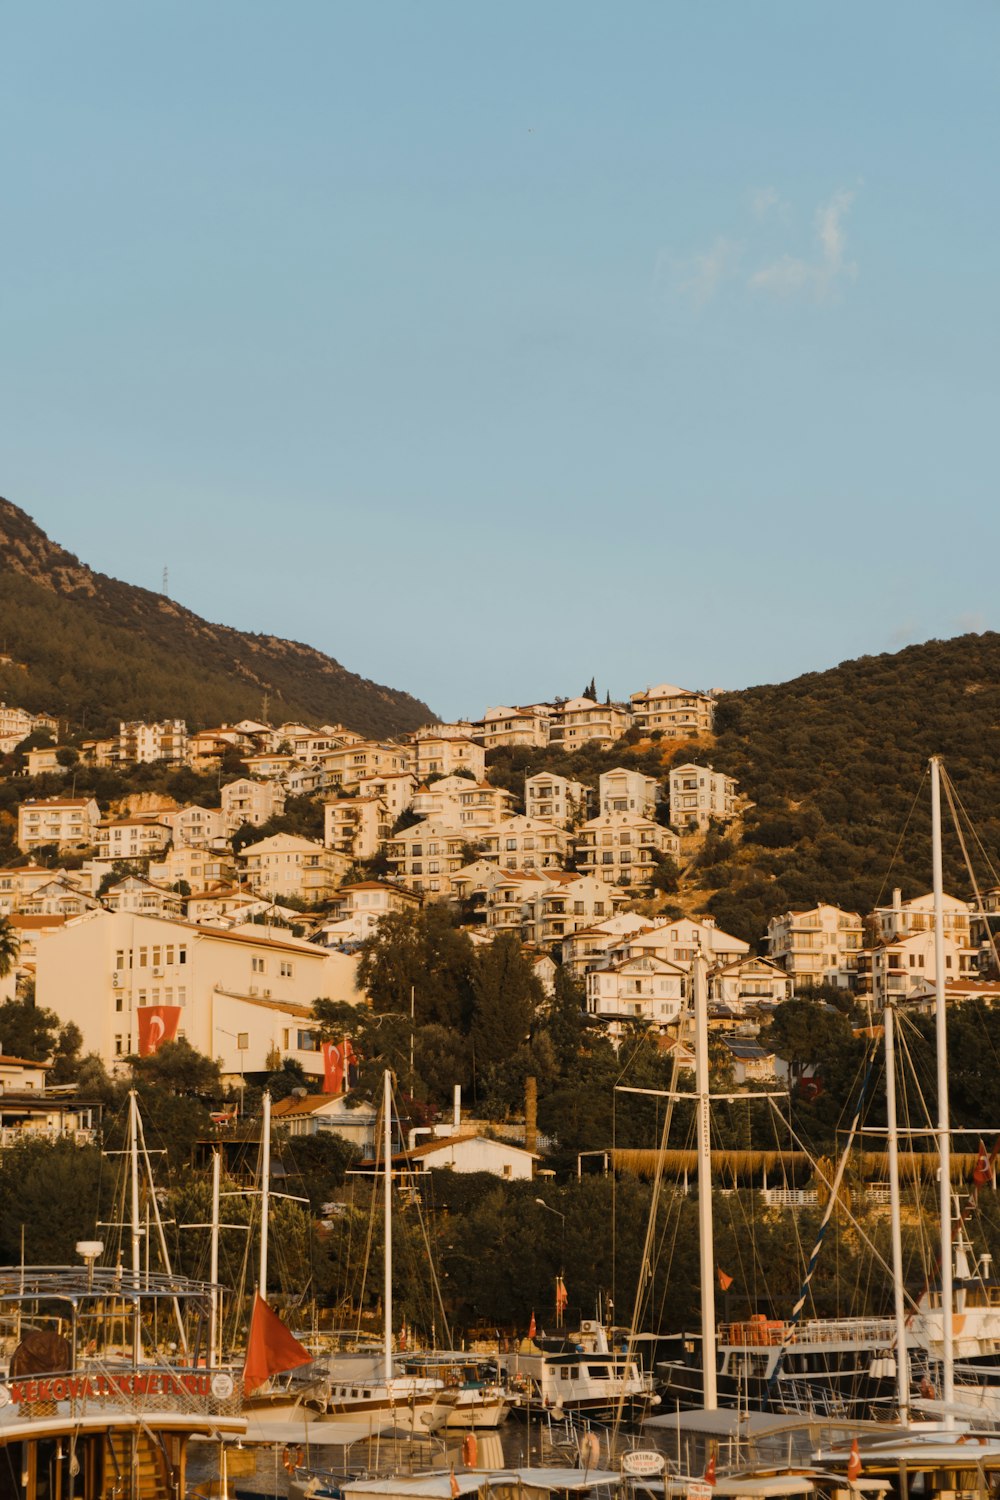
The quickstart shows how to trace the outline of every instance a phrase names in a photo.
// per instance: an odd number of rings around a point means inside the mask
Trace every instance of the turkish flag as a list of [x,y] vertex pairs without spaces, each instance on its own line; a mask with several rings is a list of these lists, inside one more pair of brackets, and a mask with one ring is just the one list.
[[138,1018],[139,1057],[147,1057],[155,1054],[163,1042],[175,1040],[181,1015],[181,1007],[161,1005],[139,1007],[136,1013]]
[[703,1482],[708,1485],[713,1487],[716,1485],[717,1477],[716,1471],[717,1465],[716,1454],[713,1452],[704,1471]]
[[980,1138],[977,1158],[973,1170],[973,1181],[976,1186],[984,1186],[991,1181],[991,1164],[984,1142]]
[[717,1274],[718,1284],[721,1291],[725,1292],[729,1290],[733,1283],[733,1277],[725,1272],[720,1266],[717,1266]]
[[323,1094],[340,1094],[343,1090],[343,1064],[340,1046],[332,1042],[323,1042],[322,1047],[322,1052],[324,1071]]
[[291,1333],[279,1317],[257,1292],[255,1296],[243,1376],[244,1394],[248,1395],[275,1373],[287,1371],[312,1362],[313,1356]]
[[858,1441],[856,1437],[852,1442],[847,1467],[847,1481],[852,1484],[861,1476],[862,1466]]
[[536,1323],[534,1310],[532,1312],[528,1329],[527,1337],[533,1340],[536,1335]]
[[324,1067],[323,1094],[338,1094],[347,1091],[352,1082],[353,1066],[357,1060],[349,1039],[345,1038],[340,1047],[331,1042],[322,1043],[322,1052]]

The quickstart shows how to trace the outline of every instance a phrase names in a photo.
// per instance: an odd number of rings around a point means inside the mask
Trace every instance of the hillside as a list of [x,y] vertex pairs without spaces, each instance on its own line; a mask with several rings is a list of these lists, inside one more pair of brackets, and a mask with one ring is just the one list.
[[[906,898],[930,889],[931,880],[929,791],[926,784],[928,757],[940,753],[989,858],[1000,868],[1000,635],[986,633],[913,646],[896,654],[867,657],[784,683],[728,693],[719,701],[715,736],[701,741],[641,740],[634,730],[609,751],[516,750],[491,753],[489,777],[520,796],[525,771],[551,770],[595,786],[601,772],[623,764],[664,780],[670,766],[692,760],[732,774],[753,805],[732,831],[684,841],[680,890],[665,899],[692,914],[709,910],[724,928],[759,946],[772,915],[825,900],[865,914],[898,884]],[[964,897],[972,893],[959,846],[945,817],[945,877],[949,890]],[[981,884],[1000,883],[1000,875],[991,878],[982,855],[973,852],[974,869]]]
[[5,651],[28,667],[28,672],[0,667],[0,696],[36,712],[48,711],[98,734],[116,727],[119,719],[182,717],[193,727],[260,716],[263,696],[268,694],[271,719],[302,719],[308,722],[340,722],[364,734],[387,735],[434,721],[429,707],[407,694],[370,682],[312,647],[271,636],[250,634],[207,622],[168,598],[97,573],[48,538],[23,510],[0,498],[0,631]]
[[[940,754],[988,860],[1000,865],[1000,634],[986,633],[912,646],[896,654],[865,657],[779,685],[757,687],[725,696],[719,706],[711,762],[734,776],[755,804],[745,820],[742,840],[710,839],[702,856],[700,883],[717,891],[708,904],[721,923],[757,941],[769,917],[794,905],[826,900],[864,913],[898,884],[906,898],[929,889],[931,877],[929,792],[925,780],[929,756]],[[945,809],[945,883],[957,896],[970,894],[969,878]],[[983,854],[969,849],[979,882],[993,884]]]

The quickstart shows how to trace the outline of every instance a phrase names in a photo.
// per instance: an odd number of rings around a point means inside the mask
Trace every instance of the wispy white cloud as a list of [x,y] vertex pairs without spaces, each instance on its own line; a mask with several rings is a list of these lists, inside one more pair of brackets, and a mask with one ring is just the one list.
[[752,190],[750,197],[751,212],[758,221],[762,221],[772,214],[780,218],[782,222],[787,222],[790,216],[790,207],[781,197],[777,189],[771,185]]
[[828,295],[838,283],[856,278],[858,271],[857,262],[848,259],[844,222],[853,202],[854,192],[843,188],[818,207],[814,218],[818,254],[809,260],[786,254],[752,274],[747,284],[754,290],[789,296],[805,293],[821,299]]
[[682,260],[659,258],[655,275],[656,282],[669,281],[672,291],[696,309],[701,309],[713,300],[724,282],[735,273],[741,250],[739,243],[724,236],[718,236],[708,248]]

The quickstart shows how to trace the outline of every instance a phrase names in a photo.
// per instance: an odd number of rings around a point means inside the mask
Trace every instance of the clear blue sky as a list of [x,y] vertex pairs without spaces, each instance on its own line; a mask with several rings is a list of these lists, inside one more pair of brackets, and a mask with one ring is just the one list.
[[6,7],[0,31],[0,491],[93,566],[156,589],[167,563],[173,596],[211,619],[311,641],[361,673],[417,693],[446,716],[580,689],[591,676],[617,696],[654,681],[730,687],[777,679],[916,640],[997,626],[1000,9],[995,3],[670,3],[252,0],[36,4]]

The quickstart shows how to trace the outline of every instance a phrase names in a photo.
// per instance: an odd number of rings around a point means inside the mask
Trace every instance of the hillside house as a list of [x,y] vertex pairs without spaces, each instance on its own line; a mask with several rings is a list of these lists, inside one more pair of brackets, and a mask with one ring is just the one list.
[[95,798],[51,797],[44,799],[27,799],[18,807],[18,823],[17,844],[24,852],[54,844],[60,849],[86,848],[95,844],[100,817],[100,810]]
[[826,903],[804,910],[791,910],[771,919],[767,929],[768,955],[788,974],[797,992],[821,985],[835,985],[839,988],[853,989],[857,988],[859,955],[863,945],[863,927],[860,915]]
[[711,695],[683,689],[670,684],[661,684],[630,694],[630,701],[636,724],[646,736],[656,731],[668,738],[696,737],[709,734],[713,726],[715,702]]
[[738,785],[734,778],[716,772],[710,767],[688,763],[671,769],[669,777],[670,819],[672,826],[679,829],[694,827],[705,830],[711,822],[728,823],[736,816]]

